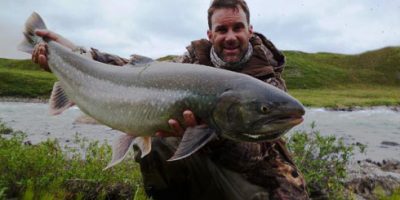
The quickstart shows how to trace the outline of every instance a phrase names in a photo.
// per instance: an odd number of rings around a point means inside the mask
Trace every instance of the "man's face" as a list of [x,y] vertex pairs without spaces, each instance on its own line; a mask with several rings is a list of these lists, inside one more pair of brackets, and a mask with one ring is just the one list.
[[252,26],[247,23],[246,16],[243,10],[239,6],[238,9],[227,8],[217,9],[214,12],[211,18],[211,30],[208,30],[207,34],[210,41],[212,43],[216,53],[224,61],[230,63],[234,63],[240,61],[246,52],[248,47],[248,43],[253,33]]

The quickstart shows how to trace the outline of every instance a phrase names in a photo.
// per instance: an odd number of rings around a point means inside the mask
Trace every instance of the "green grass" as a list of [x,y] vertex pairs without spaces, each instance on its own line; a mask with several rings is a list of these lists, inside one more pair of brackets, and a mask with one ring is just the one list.
[[303,52],[289,51],[284,52],[287,57],[287,63],[284,75],[288,88],[293,89],[337,88],[345,88],[347,87],[354,88],[354,85],[366,87],[389,86],[396,87],[400,87],[400,47],[388,47],[381,49],[367,52],[355,55],[349,55],[326,53],[316,53],[312,54]]
[[170,55],[166,55],[168,56],[161,57],[155,60],[160,61],[172,61],[178,56]]
[[378,199],[383,200],[399,200],[400,198],[400,188],[397,188],[391,195],[387,196],[386,195],[384,191],[379,191],[381,192],[374,191],[378,194],[376,194],[378,197]]
[[9,69],[15,69],[28,70],[32,70],[41,71],[40,67],[36,64],[35,64],[30,60],[18,60],[10,59],[0,58],[0,65],[2,68]]
[[56,78],[50,73],[42,71],[30,70],[12,69],[0,68],[0,96],[13,97],[36,98],[48,98],[51,92],[53,85],[56,80]]
[[34,98],[48,98],[51,92],[54,83],[56,79],[53,74],[41,70],[39,66],[33,63],[29,60],[23,60],[1,59],[0,57],[0,97],[11,97]]
[[341,89],[336,88],[334,89],[297,89],[289,90],[289,93],[293,96],[299,99],[305,106],[317,107],[346,108],[360,106],[396,106],[400,105],[400,87],[388,86],[386,87],[349,88]]

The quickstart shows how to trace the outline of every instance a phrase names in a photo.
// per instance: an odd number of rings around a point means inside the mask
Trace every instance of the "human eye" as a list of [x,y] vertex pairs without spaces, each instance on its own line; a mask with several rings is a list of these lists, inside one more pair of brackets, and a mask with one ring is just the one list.
[[226,33],[227,31],[226,27],[217,27],[216,30],[216,32],[222,33]]
[[243,28],[244,30],[244,25],[240,23],[239,24],[235,24],[233,28],[233,30],[236,32],[240,32]]

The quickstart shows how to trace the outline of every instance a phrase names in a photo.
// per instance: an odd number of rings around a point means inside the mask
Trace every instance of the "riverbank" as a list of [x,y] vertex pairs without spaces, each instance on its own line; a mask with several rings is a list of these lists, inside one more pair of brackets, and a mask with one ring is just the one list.
[[380,106],[400,107],[400,87],[395,87],[361,86],[350,86],[352,87],[340,88],[314,89],[289,89],[289,93],[293,96],[300,100],[305,106],[310,107],[321,107],[328,108],[336,110],[345,110],[350,111],[365,108]]
[[[325,96],[323,92],[321,92],[321,95],[315,96],[314,99],[315,103],[309,103],[306,99],[305,103],[301,102],[307,107],[312,108],[324,108],[328,110],[339,111],[350,111],[348,112],[354,111],[365,110],[379,108],[387,108],[396,112],[400,112],[400,94],[399,97],[399,102],[388,99],[387,101],[391,101],[394,103],[370,103],[375,100],[372,99],[365,103],[359,105],[354,101],[349,102],[345,104],[337,104],[336,102],[340,101],[340,98],[331,101],[327,100],[324,101]],[[0,102],[12,102],[33,103],[48,103],[49,99],[47,98],[30,98],[20,97],[4,96],[0,98]],[[309,98],[307,91],[297,90],[293,90],[293,96],[300,98]],[[394,91],[389,90],[389,93],[392,92],[400,93],[396,88]],[[397,98],[396,96],[392,98]]]
[[0,102],[12,102],[29,103],[48,103],[49,99],[43,98],[29,98],[13,97],[0,97]]
[[[116,197],[132,199],[145,199],[137,166],[131,158],[111,170],[100,172],[111,158],[109,143],[120,133],[101,125],[83,124],[74,122],[75,116],[82,116],[78,109],[73,108],[58,116],[43,118],[47,104],[29,103],[11,103],[2,108],[0,103],[0,113],[13,119],[5,119],[8,123],[0,125],[0,172],[4,171],[0,176],[0,197],[5,194],[9,197],[28,197],[43,198],[47,196],[64,199]],[[369,199],[376,197],[383,197],[393,194],[399,185],[399,162],[383,161],[378,162],[365,160],[354,161],[352,155],[358,152],[357,144],[345,144],[331,136],[324,136],[317,131],[306,132],[295,132],[288,140],[288,146],[294,155],[295,162],[306,177],[311,197],[316,198],[324,198],[341,197],[351,191],[351,196]],[[24,134],[15,130],[21,130],[7,127],[17,125],[24,116],[32,116],[24,123],[28,131]],[[13,116],[11,111],[13,107],[22,110]],[[44,126],[45,131],[41,133],[37,126]],[[134,177],[126,175],[134,173]],[[17,180],[20,185],[14,185]],[[41,120],[45,124],[38,124]],[[33,109],[38,105],[39,109]],[[18,181],[14,176],[18,175]],[[69,125],[59,125],[64,123]],[[57,174],[56,178],[52,174]]]

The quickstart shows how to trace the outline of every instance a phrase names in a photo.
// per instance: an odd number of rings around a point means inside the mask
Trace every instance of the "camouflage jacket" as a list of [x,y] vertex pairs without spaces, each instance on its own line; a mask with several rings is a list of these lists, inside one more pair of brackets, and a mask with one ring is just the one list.
[[[281,76],[283,71],[285,62],[285,58],[283,54],[274,46],[272,42],[268,40],[261,34],[255,33],[253,37],[249,40],[253,47],[253,54],[248,62],[237,71],[241,73],[247,74],[277,87],[285,91],[287,90],[285,83]],[[213,65],[210,59],[210,52],[212,44],[208,40],[204,39],[199,39],[201,40],[192,41],[190,46],[187,47],[187,52],[182,56],[175,59],[176,62],[189,63],[200,64],[209,66],[213,66]]]

